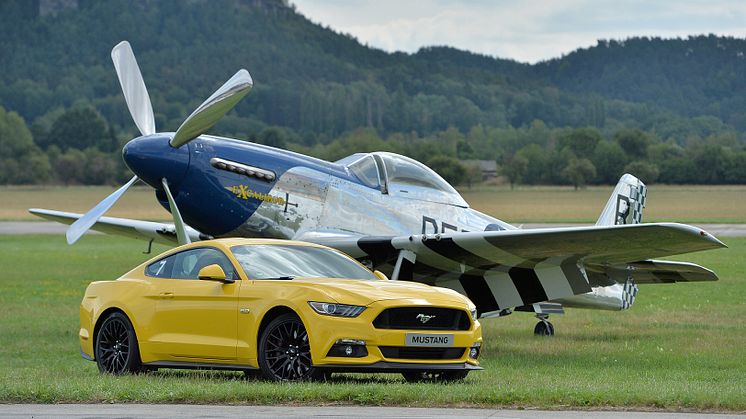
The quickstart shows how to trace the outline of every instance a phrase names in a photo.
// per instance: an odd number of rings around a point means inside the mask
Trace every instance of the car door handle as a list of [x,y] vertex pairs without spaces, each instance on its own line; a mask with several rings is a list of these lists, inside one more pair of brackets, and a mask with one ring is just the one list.
[[159,294],[159,298],[162,299],[172,299],[174,298],[174,294],[171,292],[164,292]]

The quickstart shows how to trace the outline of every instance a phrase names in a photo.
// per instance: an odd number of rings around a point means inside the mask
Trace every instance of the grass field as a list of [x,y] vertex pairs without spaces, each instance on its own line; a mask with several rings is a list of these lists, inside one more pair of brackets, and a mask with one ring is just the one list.
[[636,304],[627,312],[569,310],[566,316],[553,318],[558,335],[550,339],[532,337],[533,317],[523,314],[483,321],[486,344],[482,360],[485,370],[471,374],[463,384],[407,384],[397,375],[340,375],[325,383],[278,384],[244,379],[237,373],[166,371],[137,376],[116,377],[99,375],[94,363],[82,360],[77,350],[78,306],[86,285],[94,280],[115,278],[144,259],[144,243],[112,237],[86,236],[76,246],[66,247],[63,236],[0,236],[0,303],[2,310],[0,317],[0,402],[157,402],[263,404],[322,404],[337,403],[379,405],[437,406],[480,406],[566,408],[597,408],[746,411],[746,287],[743,256],[746,251],[746,239],[727,239],[728,249],[695,254],[684,258],[708,266],[720,274],[722,280],[717,283],[642,286]]
[[[520,187],[513,191],[506,187],[492,187],[480,186],[470,190],[462,188],[461,193],[473,208],[512,223],[594,223],[613,190],[611,186],[591,187],[576,192],[570,187]],[[648,204],[644,214],[644,221],[674,221],[692,223],[746,223],[746,186],[680,186],[652,185],[647,193]],[[26,209],[34,207],[48,208],[74,212],[85,212],[113,191],[114,187],[103,186],[97,187],[49,187],[34,186],[30,187],[0,187],[0,220],[38,220],[38,218],[28,213]],[[148,220],[170,220],[170,215],[158,204],[150,187],[140,186],[129,190],[107,215]]]

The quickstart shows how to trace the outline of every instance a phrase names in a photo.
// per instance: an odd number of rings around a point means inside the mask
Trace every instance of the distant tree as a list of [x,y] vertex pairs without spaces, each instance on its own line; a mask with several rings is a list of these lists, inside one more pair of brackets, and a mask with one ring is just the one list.
[[648,148],[653,142],[651,136],[647,134],[639,129],[623,129],[616,132],[614,136],[614,141],[616,141],[630,158],[634,160],[647,158],[648,154]]
[[650,184],[654,183],[658,178],[660,172],[657,166],[651,162],[643,161],[634,161],[625,166],[624,171],[633,175],[637,177],[644,182]]
[[467,168],[463,165],[455,158],[441,155],[442,156],[437,156],[427,161],[427,166],[435,171],[449,183],[453,185],[458,185],[467,180]]
[[594,178],[596,175],[596,168],[590,160],[583,158],[579,159],[571,159],[561,173],[563,177],[573,184],[575,190],[585,186],[589,180]]
[[529,163],[528,160],[520,155],[514,155],[513,157],[504,163],[500,171],[500,173],[508,179],[512,190],[514,189],[515,184],[521,181],[526,172]]
[[33,139],[30,131],[26,125],[25,121],[16,112],[8,112],[0,105],[0,158],[18,158],[32,153],[35,149]]
[[715,184],[724,182],[726,177],[725,172],[728,166],[728,153],[723,147],[713,144],[706,144],[691,150],[692,159],[696,168],[696,177],[697,183]]
[[530,144],[518,150],[519,151],[515,154],[527,160],[526,170],[522,176],[521,175],[523,181],[528,184],[532,184],[549,183],[553,175],[549,171],[548,163],[549,161],[549,154],[537,144]]
[[83,151],[85,159],[85,168],[80,175],[80,181],[87,185],[91,185],[114,184],[117,177],[117,164],[111,155],[102,152],[95,148],[90,148]]
[[285,133],[280,129],[275,127],[265,128],[259,135],[258,138],[258,142],[265,145],[277,148],[283,149],[287,149],[287,137]]
[[92,147],[95,147],[103,151],[114,151],[118,146],[118,141],[111,137],[111,133],[108,128],[106,122],[97,111],[88,106],[79,106],[66,110],[52,125],[48,136],[47,143],[42,145],[44,148],[54,144],[61,148],[63,151],[72,148],[80,150]]
[[470,164],[464,164],[466,171],[466,179],[467,187],[471,190],[472,184],[482,183],[483,177],[481,167],[477,164],[472,163]]
[[568,148],[577,156],[581,158],[590,158],[592,155],[597,145],[602,139],[600,132],[594,128],[576,128],[568,131],[564,134],[560,136],[559,141],[560,148]]
[[456,145],[456,157],[459,159],[471,159],[475,158],[473,149],[469,143],[465,140],[459,140]]
[[624,172],[624,168],[628,159],[624,151],[618,143],[607,141],[601,141],[596,147],[591,160],[597,170],[596,178],[598,182],[606,184],[615,184]]
[[59,179],[66,185],[81,183],[83,179],[86,162],[85,154],[81,151],[76,149],[70,149],[64,153],[59,155],[53,163],[53,167]]

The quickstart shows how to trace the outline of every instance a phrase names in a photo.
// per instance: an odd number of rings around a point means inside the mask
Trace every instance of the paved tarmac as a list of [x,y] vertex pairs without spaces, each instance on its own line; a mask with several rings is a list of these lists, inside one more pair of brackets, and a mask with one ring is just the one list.
[[[68,225],[47,221],[4,221],[0,223],[0,235],[35,234],[64,234]],[[746,236],[746,224],[693,224],[717,237],[741,237]],[[577,226],[580,224],[525,224],[521,227],[525,229],[536,228],[562,227],[571,226]],[[97,232],[88,232],[92,234],[102,234]]]
[[327,418],[432,418],[440,417],[457,418],[489,418],[540,419],[549,418],[568,419],[572,418],[589,419],[615,419],[619,418],[632,419],[688,419],[703,418],[707,419],[746,418],[746,415],[667,412],[601,411],[564,411],[434,408],[378,407],[344,406],[305,407],[293,406],[232,406],[210,405],[158,405],[136,404],[68,404],[46,405],[0,405],[0,418],[11,418],[135,418],[158,419],[189,417],[210,418],[306,418],[310,417]]

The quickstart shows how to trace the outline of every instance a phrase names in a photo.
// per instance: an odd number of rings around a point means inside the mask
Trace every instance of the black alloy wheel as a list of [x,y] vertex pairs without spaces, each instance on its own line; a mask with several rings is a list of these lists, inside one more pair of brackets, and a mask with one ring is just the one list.
[[324,374],[312,366],[311,351],[308,334],[302,322],[295,314],[288,313],[280,316],[271,321],[262,334],[259,343],[259,366],[265,378],[277,381],[289,381],[310,380],[323,378]]
[[131,323],[125,315],[119,312],[115,312],[108,316],[103,322],[96,335],[95,346],[95,355],[97,364],[100,372],[118,375],[138,372],[141,368],[141,363],[137,341],[135,333]]
[[402,374],[406,381],[411,383],[428,382],[452,382],[464,380],[467,376],[470,370],[451,370],[447,371],[429,371],[407,372],[402,373]]

